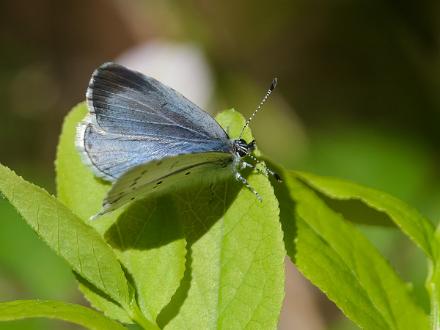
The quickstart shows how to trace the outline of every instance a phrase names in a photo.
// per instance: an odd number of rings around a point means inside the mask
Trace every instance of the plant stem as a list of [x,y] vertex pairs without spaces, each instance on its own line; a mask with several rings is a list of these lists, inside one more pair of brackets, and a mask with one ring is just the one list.
[[430,284],[431,308],[431,318],[432,330],[440,330],[439,317],[439,298],[438,288],[436,284],[436,283],[431,282]]
[[437,262],[430,262],[428,267],[429,273],[427,278],[426,287],[428,291],[430,298],[431,330],[440,330],[440,295],[439,291],[440,279],[440,271],[439,273]]
[[136,303],[132,303],[134,304],[131,304],[130,315],[131,319],[133,320],[140,326],[144,329],[149,330],[160,330],[160,328],[153,322],[147,319],[143,314]]

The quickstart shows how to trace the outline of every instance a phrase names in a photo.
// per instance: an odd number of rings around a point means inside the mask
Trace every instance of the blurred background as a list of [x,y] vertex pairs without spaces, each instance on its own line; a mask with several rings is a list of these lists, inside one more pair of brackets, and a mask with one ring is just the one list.
[[[225,1],[81,0],[0,1],[0,161],[28,179],[54,192],[54,160],[57,141],[63,119],[72,106],[82,101],[92,71],[103,62],[116,61],[155,77],[178,90],[210,113],[233,107],[247,116],[255,109],[274,76],[279,77],[279,85],[264,110],[255,119],[252,127],[260,148],[269,156],[290,168],[312,171],[319,174],[339,176],[389,192],[415,206],[436,222],[440,214],[440,157],[438,145],[440,136],[440,2],[435,0],[323,0]],[[31,298],[58,299],[87,304],[81,297],[68,267],[44,245],[4,199],[0,199],[0,301]],[[279,325],[279,329],[357,329],[287,261],[286,299]],[[360,226],[404,278],[414,283],[413,294],[428,311],[429,305],[423,283],[427,269],[422,255],[396,229]],[[54,321],[31,320],[18,322],[0,323],[0,329],[73,329],[77,327]]]

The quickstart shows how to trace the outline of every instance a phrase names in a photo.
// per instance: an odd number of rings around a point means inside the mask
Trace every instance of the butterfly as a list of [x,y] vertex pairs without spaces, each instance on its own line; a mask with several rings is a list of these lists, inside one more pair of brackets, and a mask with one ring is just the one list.
[[[253,164],[246,162],[247,158],[260,162],[252,154],[256,147],[255,140],[248,143],[241,137],[245,129],[276,86],[278,80],[274,79],[268,91],[258,107],[245,124],[238,139],[231,139],[222,127],[207,113],[173,89],[152,78],[114,63],[105,63],[93,72],[86,94],[89,113],[83,121],[78,124],[75,144],[83,162],[88,165],[96,176],[106,181],[112,182],[112,186],[103,201],[101,210],[93,219],[115,210],[132,201],[144,198],[151,193],[171,187],[191,175],[205,175],[211,171],[227,169],[226,173],[232,173],[235,179],[242,183],[261,201],[261,197],[239,171],[246,168],[258,168]],[[257,169],[265,175],[270,174],[280,181],[280,176],[266,167],[265,170]]]

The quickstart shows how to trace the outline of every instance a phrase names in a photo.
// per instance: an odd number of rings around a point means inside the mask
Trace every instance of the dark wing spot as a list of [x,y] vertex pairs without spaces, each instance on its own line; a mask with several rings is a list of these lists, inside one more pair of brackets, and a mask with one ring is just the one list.
[[135,197],[133,197],[129,200],[133,200],[131,201],[135,200]]
[[116,198],[110,203],[115,203],[119,201],[122,197],[123,196],[120,196]]
[[153,185],[153,189],[157,188],[163,181],[158,181],[154,187]]
[[187,175],[188,175],[192,172],[189,171],[184,174]]

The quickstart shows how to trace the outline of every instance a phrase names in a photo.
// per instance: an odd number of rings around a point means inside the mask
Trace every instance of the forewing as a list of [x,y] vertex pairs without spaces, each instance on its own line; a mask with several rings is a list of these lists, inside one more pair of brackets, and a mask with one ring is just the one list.
[[144,198],[150,194],[176,187],[180,184],[191,181],[190,177],[196,175],[200,179],[203,172],[210,172],[210,177],[220,175],[227,172],[221,170],[227,167],[232,160],[231,154],[212,152],[206,153],[179,155],[149,162],[133,168],[121,176],[113,185],[104,200],[102,209],[94,218],[115,210],[127,203],[136,200]]
[[173,89],[164,85],[155,79],[136,72],[114,63],[106,63],[97,69],[92,76],[87,92],[87,99],[90,112],[95,115],[97,124],[106,132],[137,135],[152,134],[165,137],[178,135],[183,138],[196,139],[227,139],[227,135],[217,122],[207,113]]

